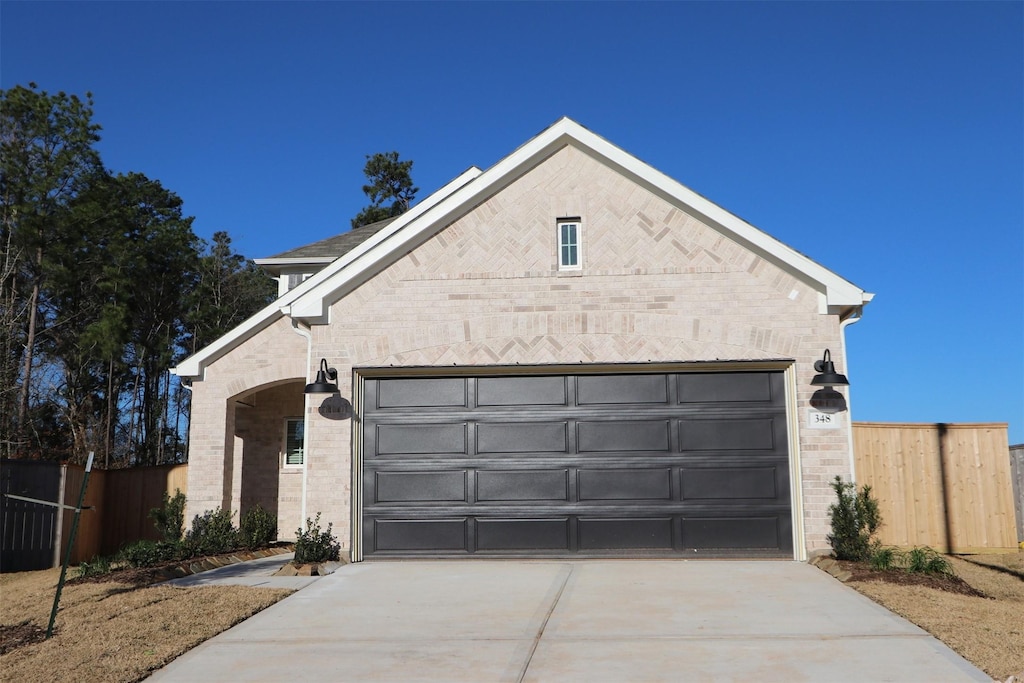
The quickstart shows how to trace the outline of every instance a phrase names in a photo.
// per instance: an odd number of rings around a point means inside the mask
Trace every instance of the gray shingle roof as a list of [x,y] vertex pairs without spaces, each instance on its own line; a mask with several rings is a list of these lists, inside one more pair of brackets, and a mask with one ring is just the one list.
[[309,244],[277,254],[268,258],[279,259],[292,259],[301,260],[305,258],[321,258],[326,257],[337,258],[354,249],[367,239],[394,221],[396,217],[392,217],[373,223]]

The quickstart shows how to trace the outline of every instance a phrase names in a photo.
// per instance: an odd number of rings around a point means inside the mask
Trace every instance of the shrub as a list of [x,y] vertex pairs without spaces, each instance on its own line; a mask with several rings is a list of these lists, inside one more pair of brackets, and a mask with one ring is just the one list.
[[241,545],[246,548],[253,549],[267,546],[277,538],[277,519],[258,504],[246,511],[241,519],[239,527],[239,540]]
[[177,543],[181,541],[184,533],[184,513],[186,501],[186,496],[177,488],[174,497],[170,497],[165,491],[162,507],[150,509],[149,516],[153,521],[156,528],[160,533],[163,541],[171,543]]
[[182,555],[182,548],[180,543],[157,542],[149,540],[141,540],[125,546],[119,551],[117,558],[131,567],[136,568],[149,567],[164,562],[181,559]]
[[78,577],[80,578],[103,575],[111,572],[111,558],[102,556],[94,556],[91,560],[82,562],[77,566]]
[[828,508],[832,532],[827,538],[832,548],[835,558],[841,560],[863,561],[870,559],[872,548],[871,537],[882,524],[877,502],[871,496],[871,487],[866,485],[858,493],[854,483],[845,483],[837,475],[831,486],[836,493],[838,500]]
[[321,513],[317,512],[315,519],[306,519],[306,529],[299,528],[296,533],[295,554],[293,562],[298,564],[309,563],[316,563],[340,559],[340,545],[331,532],[333,523],[328,524],[326,531],[321,531],[320,524]]
[[882,547],[878,545],[871,551],[870,562],[873,569],[886,571],[898,568],[902,555],[896,548],[890,547]]
[[916,573],[952,575],[954,572],[948,560],[930,547],[915,547],[906,553],[905,568],[908,572]]
[[207,511],[193,518],[192,526],[185,538],[185,545],[190,555],[211,555],[231,551],[237,547],[238,533],[232,522],[233,513],[227,510],[223,510],[218,507],[212,511]]

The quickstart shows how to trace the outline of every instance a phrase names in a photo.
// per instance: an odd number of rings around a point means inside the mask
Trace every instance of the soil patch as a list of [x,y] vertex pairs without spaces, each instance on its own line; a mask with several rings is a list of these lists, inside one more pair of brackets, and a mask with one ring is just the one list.
[[852,574],[847,582],[867,582],[874,581],[907,586],[922,586],[936,590],[982,598],[990,598],[985,593],[975,588],[958,576],[951,574],[928,574],[894,570],[885,571],[873,569],[868,565],[861,563],[842,561],[837,561],[838,566]]
[[1013,676],[1024,681],[1024,585],[1024,580],[1012,573],[969,562],[954,556],[946,556],[955,572],[955,577],[913,574],[903,571],[880,572],[860,563],[838,563],[848,585],[869,598],[927,631],[998,681],[1004,681]]

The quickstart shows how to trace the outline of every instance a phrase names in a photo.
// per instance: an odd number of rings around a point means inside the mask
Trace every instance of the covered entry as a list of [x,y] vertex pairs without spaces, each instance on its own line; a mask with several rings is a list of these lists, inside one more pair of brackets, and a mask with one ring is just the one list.
[[363,556],[632,556],[655,555],[792,557],[792,520],[784,374],[780,371],[676,372],[640,372],[633,368],[627,372],[571,372],[558,374],[450,376],[377,376],[364,379],[361,406],[361,529]]

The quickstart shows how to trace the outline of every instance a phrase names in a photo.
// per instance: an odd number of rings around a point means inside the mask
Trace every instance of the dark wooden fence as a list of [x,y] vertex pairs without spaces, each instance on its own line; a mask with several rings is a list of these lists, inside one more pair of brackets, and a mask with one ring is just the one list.
[[2,542],[0,546],[0,571],[5,572],[30,570],[54,566],[58,508],[11,498],[4,494],[12,494],[29,498],[56,502],[63,468],[59,463],[1,460],[0,465],[0,528],[2,532]]
[[[161,505],[165,492],[172,496],[177,489],[186,494],[187,464],[103,471],[94,469],[90,476],[84,505],[93,509],[83,511],[70,560],[72,565],[99,555],[111,555],[125,544],[144,539],[158,540],[159,536],[149,517],[150,510]],[[59,566],[63,560],[73,521],[74,511],[20,501],[2,495],[2,554],[0,558],[0,572],[33,570]],[[3,460],[0,464],[0,492],[76,506],[84,477],[84,468],[77,465],[17,460]]]

